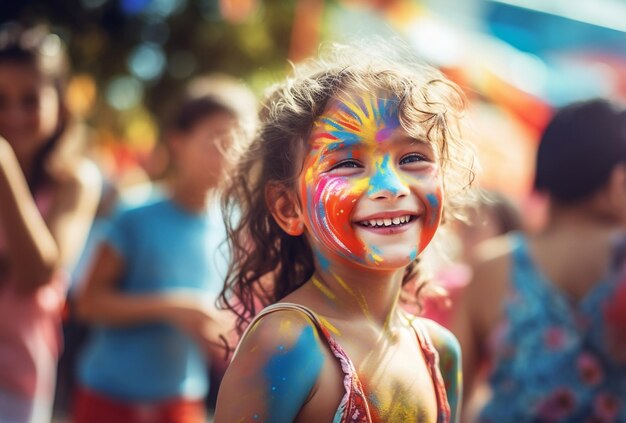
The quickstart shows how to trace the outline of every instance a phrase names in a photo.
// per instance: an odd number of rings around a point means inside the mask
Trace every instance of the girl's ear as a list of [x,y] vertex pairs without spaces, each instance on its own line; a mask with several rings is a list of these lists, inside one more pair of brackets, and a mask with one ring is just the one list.
[[304,232],[304,223],[303,218],[295,192],[289,189],[282,183],[270,183],[266,186],[265,193],[266,202],[271,213],[278,225],[288,234],[294,236],[301,236]]

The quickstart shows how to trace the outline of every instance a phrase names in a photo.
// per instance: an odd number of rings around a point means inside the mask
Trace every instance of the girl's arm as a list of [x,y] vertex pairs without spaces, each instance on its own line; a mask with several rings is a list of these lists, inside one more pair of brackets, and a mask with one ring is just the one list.
[[221,349],[219,335],[234,322],[231,313],[216,309],[212,301],[204,299],[196,294],[189,293],[137,294],[125,293],[117,288],[125,267],[124,260],[114,247],[105,242],[98,248],[85,284],[77,298],[77,316],[86,322],[116,326],[126,326],[152,322],[168,322],[177,326],[189,333],[206,350],[217,355],[224,355]]
[[462,401],[462,392],[463,378],[461,368],[461,348],[459,343],[455,336],[448,330],[442,326],[430,320],[424,320],[432,342],[439,354],[439,367],[445,384],[447,397],[451,413],[450,422],[454,423],[460,421],[460,416]]
[[46,222],[39,212],[13,150],[6,140],[0,137],[0,223],[8,241],[11,270],[23,291],[30,291],[50,281],[57,270],[71,262],[84,242],[95,212],[100,192],[99,178],[96,171],[88,166],[81,167],[75,175],[68,175],[66,179],[60,183],[54,194],[52,209]]
[[266,316],[257,323],[242,340],[220,386],[216,409],[215,421],[220,423],[253,422],[292,423],[308,400],[312,397],[325,360],[322,345],[313,324],[301,313],[290,311],[279,311]]

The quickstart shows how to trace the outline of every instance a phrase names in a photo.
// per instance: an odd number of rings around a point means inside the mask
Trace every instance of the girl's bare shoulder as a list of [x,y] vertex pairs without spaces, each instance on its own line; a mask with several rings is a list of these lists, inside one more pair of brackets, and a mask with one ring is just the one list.
[[249,362],[258,364],[266,363],[274,357],[284,355],[300,356],[302,360],[310,360],[315,361],[321,358],[325,349],[324,342],[320,337],[314,322],[304,313],[298,310],[286,309],[281,309],[266,313],[252,322],[250,328],[244,333],[237,350],[234,360],[238,362]]
[[441,354],[443,353],[453,358],[458,362],[460,360],[461,350],[460,344],[456,337],[451,331],[440,324],[432,320],[426,318],[418,317],[426,330],[436,350]]
[[[314,324],[307,315],[297,310],[280,309],[263,315],[252,323],[250,329],[246,332],[228,369],[221,387],[218,402],[216,421],[233,421],[252,420],[280,422],[293,422],[317,390],[318,381],[327,361],[327,356]],[[246,397],[246,401],[237,401],[234,399]]]

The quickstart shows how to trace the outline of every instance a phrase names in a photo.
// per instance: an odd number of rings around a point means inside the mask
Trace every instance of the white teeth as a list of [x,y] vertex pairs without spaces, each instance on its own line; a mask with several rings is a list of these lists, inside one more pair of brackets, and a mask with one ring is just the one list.
[[410,214],[405,216],[401,216],[392,218],[372,219],[361,222],[364,226],[375,227],[385,227],[411,222],[411,218]]

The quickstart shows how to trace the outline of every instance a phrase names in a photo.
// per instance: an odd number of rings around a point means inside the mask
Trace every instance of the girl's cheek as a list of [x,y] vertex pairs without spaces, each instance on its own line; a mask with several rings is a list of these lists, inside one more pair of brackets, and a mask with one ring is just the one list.
[[439,178],[429,183],[427,183],[428,188],[423,193],[425,205],[423,220],[423,226],[420,235],[418,247],[418,253],[421,253],[432,240],[440,224],[443,210],[443,191],[441,182]]
[[314,236],[328,247],[339,252],[341,256],[352,260],[365,257],[365,249],[361,241],[357,239],[350,219],[353,210],[358,199],[367,188],[367,180],[322,176],[309,189],[309,215]]

